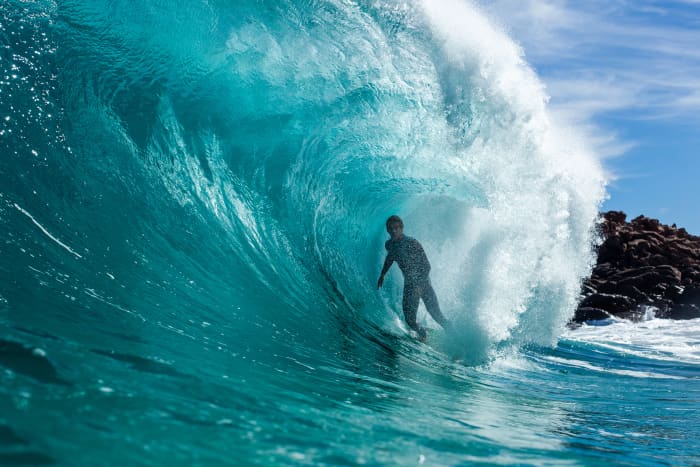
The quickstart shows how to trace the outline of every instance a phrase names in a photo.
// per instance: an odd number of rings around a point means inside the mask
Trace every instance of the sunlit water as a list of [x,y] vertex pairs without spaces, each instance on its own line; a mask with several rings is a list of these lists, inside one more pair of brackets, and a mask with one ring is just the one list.
[[[610,322],[567,330],[583,279],[593,262],[594,222],[604,193],[601,169],[573,129],[561,128],[547,116],[545,92],[517,46],[470,5],[457,1],[375,2],[315,1],[163,2],[6,0],[0,11],[0,465],[251,465],[439,465],[502,464],[557,465],[695,465],[700,455],[700,374],[699,321]],[[409,337],[400,315],[402,277],[393,269],[381,292],[375,286],[383,258],[384,219],[395,212],[403,216],[408,234],[421,240],[433,265],[431,276],[444,312],[455,325],[454,333],[434,332],[426,346]],[[436,328],[421,308],[419,319]]]

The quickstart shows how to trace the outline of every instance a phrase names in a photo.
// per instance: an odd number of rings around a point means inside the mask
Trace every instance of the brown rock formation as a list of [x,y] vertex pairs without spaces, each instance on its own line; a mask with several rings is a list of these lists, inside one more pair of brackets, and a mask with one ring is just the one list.
[[658,318],[685,319],[700,318],[700,237],[691,235],[684,229],[661,224],[658,220],[640,216],[626,223],[626,214],[617,210],[604,213],[600,231],[604,239],[598,250],[598,260],[590,278],[584,281],[581,301],[572,321],[580,322],[614,316],[637,320],[644,316],[645,307],[654,306]]

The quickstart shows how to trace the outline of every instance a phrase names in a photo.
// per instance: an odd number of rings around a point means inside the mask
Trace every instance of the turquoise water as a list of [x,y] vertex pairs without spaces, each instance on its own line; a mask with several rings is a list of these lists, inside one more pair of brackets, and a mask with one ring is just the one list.
[[[567,330],[581,282],[593,263],[594,221],[604,193],[602,169],[574,129],[558,127],[547,112],[545,91],[516,44],[468,3],[444,2],[248,1],[230,2],[8,1],[0,12],[0,465],[121,465],[457,465],[486,464],[567,465],[697,465],[700,434],[700,321],[609,322]],[[391,271],[381,292],[375,288],[384,253],[384,219],[395,212],[403,216],[408,234],[421,240],[433,265],[432,280],[445,314],[456,324],[453,334],[436,334],[426,346],[409,337],[400,315],[402,277]],[[419,319],[436,328],[421,306]]]

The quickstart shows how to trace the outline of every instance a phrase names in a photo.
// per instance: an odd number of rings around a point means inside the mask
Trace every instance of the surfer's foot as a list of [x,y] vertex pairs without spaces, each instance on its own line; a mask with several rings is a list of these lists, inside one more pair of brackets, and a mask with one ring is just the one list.
[[418,331],[418,340],[423,343],[425,343],[427,339],[427,333],[425,329],[424,328],[420,328]]

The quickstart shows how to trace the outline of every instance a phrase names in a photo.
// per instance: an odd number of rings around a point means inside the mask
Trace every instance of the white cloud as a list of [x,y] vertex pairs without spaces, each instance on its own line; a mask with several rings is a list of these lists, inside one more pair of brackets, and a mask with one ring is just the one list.
[[639,120],[662,119],[700,125],[700,7],[700,0],[657,1],[593,0],[581,1],[557,0],[483,0],[481,8],[504,27],[511,37],[523,46],[527,60],[535,67],[551,98],[550,105],[554,117],[583,129],[588,140],[601,156],[608,157],[620,155],[635,146],[637,142],[621,140],[618,135],[600,125],[601,117],[616,115]]
[[[494,0],[483,7],[509,30],[513,38],[522,44],[529,61],[535,66],[555,101],[572,101],[584,112],[583,117],[592,118],[608,111],[642,108],[659,111],[668,116],[687,114],[694,116],[700,108],[696,98],[700,82],[700,28],[683,27],[682,24],[700,22],[700,9],[688,17],[687,10],[692,7],[683,7],[683,17],[674,22],[655,23],[649,15],[662,15],[667,18],[681,13],[661,6],[673,3],[648,1],[633,5],[620,1],[604,2],[600,1],[574,2],[563,0]],[[583,106],[579,93],[583,90],[587,93],[587,106]],[[686,1],[681,3],[700,4],[700,0]]]

